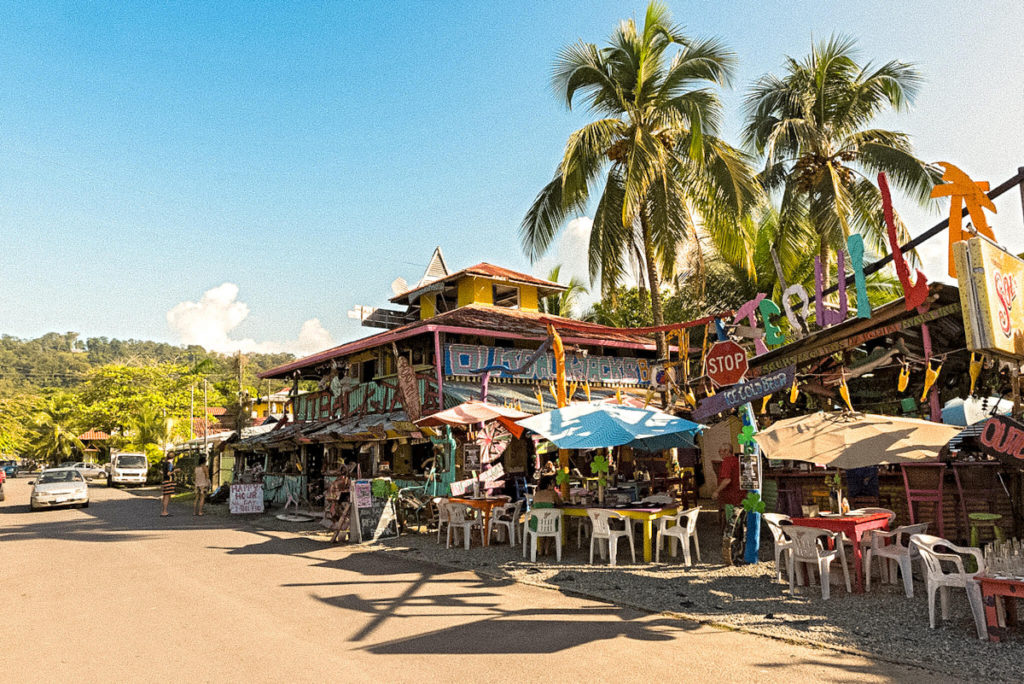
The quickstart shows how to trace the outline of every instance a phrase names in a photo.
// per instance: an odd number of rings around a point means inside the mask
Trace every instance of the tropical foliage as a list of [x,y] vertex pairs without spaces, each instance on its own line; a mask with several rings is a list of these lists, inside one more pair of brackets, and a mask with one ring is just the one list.
[[718,138],[722,111],[717,89],[730,82],[735,56],[716,39],[696,39],[684,34],[661,3],[650,3],[641,28],[632,19],[621,22],[604,47],[581,41],[563,49],[555,62],[553,88],[569,108],[581,103],[599,118],[571,134],[554,177],[540,192],[521,223],[523,247],[531,259],[542,257],[569,216],[582,211],[596,198],[588,250],[589,270],[592,282],[600,281],[602,293],[609,293],[621,282],[630,259],[637,256],[648,281],[654,323],[664,322],[661,298],[662,276],[674,277],[680,248],[695,241],[699,221],[722,254],[741,262],[746,251],[747,233],[736,229],[748,205],[757,201],[760,191],[744,155]]
[[922,80],[913,64],[894,60],[880,65],[858,63],[854,39],[836,36],[812,46],[810,54],[799,60],[787,56],[784,75],[765,75],[754,84],[746,98],[745,143],[763,157],[762,183],[779,200],[778,229],[773,244],[786,271],[798,269],[811,245],[827,266],[829,253],[844,248],[846,237],[858,231],[876,253],[888,253],[880,194],[873,178],[884,171],[892,184],[924,203],[939,172],[916,157],[906,133],[874,127],[876,118],[889,110],[904,111],[912,102]]
[[[585,283],[574,275],[566,285],[566,290],[540,299],[539,308],[541,312],[552,315],[570,318],[574,316],[581,296],[587,294],[588,290]],[[560,282],[560,277],[562,265],[560,264],[552,268],[547,277],[547,281]]]
[[66,393],[58,393],[47,399],[41,409],[35,413],[32,419],[30,445],[31,451],[35,457],[43,461],[53,463],[71,459],[75,454],[84,452],[84,446],[77,436],[79,425],[75,420],[81,405],[74,396]]

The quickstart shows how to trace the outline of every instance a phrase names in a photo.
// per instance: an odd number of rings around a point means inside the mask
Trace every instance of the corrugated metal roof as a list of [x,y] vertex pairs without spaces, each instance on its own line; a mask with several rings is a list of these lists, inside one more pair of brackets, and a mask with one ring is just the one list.
[[475,265],[418,285],[411,289],[392,297],[389,301],[396,303],[409,301],[413,297],[419,294],[429,285],[434,285],[451,282],[468,275],[474,275],[503,280],[511,282],[534,285],[540,288],[552,291],[566,291],[567,286],[551,281],[546,280],[484,262]]
[[110,439],[110,435],[104,432],[95,429],[91,429],[86,432],[78,436],[78,439],[82,441],[98,441]]

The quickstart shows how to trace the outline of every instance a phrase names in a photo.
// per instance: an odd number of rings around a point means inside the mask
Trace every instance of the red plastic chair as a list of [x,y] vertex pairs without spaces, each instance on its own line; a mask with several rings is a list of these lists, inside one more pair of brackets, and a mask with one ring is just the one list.
[[918,516],[915,510],[914,504],[927,503],[933,504],[934,520],[927,522],[933,522],[940,537],[944,537],[943,486],[945,475],[946,463],[916,463],[914,464],[901,464],[901,468],[905,486],[910,523],[915,525]]

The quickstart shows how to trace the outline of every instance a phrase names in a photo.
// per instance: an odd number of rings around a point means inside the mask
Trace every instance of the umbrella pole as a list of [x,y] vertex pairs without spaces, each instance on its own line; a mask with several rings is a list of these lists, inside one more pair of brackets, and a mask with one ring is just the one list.
[[[558,452],[559,466],[559,470],[563,471],[567,471],[569,467],[569,450],[563,449],[559,449]],[[563,502],[568,501],[569,495],[569,482],[567,478],[560,486],[561,495]]]

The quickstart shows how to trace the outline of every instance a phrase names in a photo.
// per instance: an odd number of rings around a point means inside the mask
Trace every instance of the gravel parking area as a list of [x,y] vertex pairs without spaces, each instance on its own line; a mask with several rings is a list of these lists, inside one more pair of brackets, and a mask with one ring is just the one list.
[[762,548],[763,563],[729,567],[721,564],[720,541],[713,514],[702,515],[699,532],[703,561],[685,569],[681,553],[675,560],[662,554],[662,563],[630,564],[628,553],[620,548],[620,564],[613,569],[605,563],[588,564],[588,545],[577,551],[574,535],[559,564],[552,554],[535,564],[522,557],[521,548],[510,549],[507,545],[447,549],[436,543],[436,535],[412,534],[367,548],[401,553],[423,561],[538,585],[659,613],[668,612],[704,623],[743,630],[778,639],[797,641],[917,666],[974,680],[1021,681],[1024,640],[1019,637],[1000,643],[979,642],[964,592],[951,591],[950,619],[929,630],[925,585],[917,577],[914,598],[906,598],[900,585],[873,583],[871,593],[849,595],[835,579],[842,574],[834,564],[831,600],[822,601],[819,586],[798,587],[795,597],[790,595],[787,581],[776,581],[770,538],[765,530],[766,548]]

